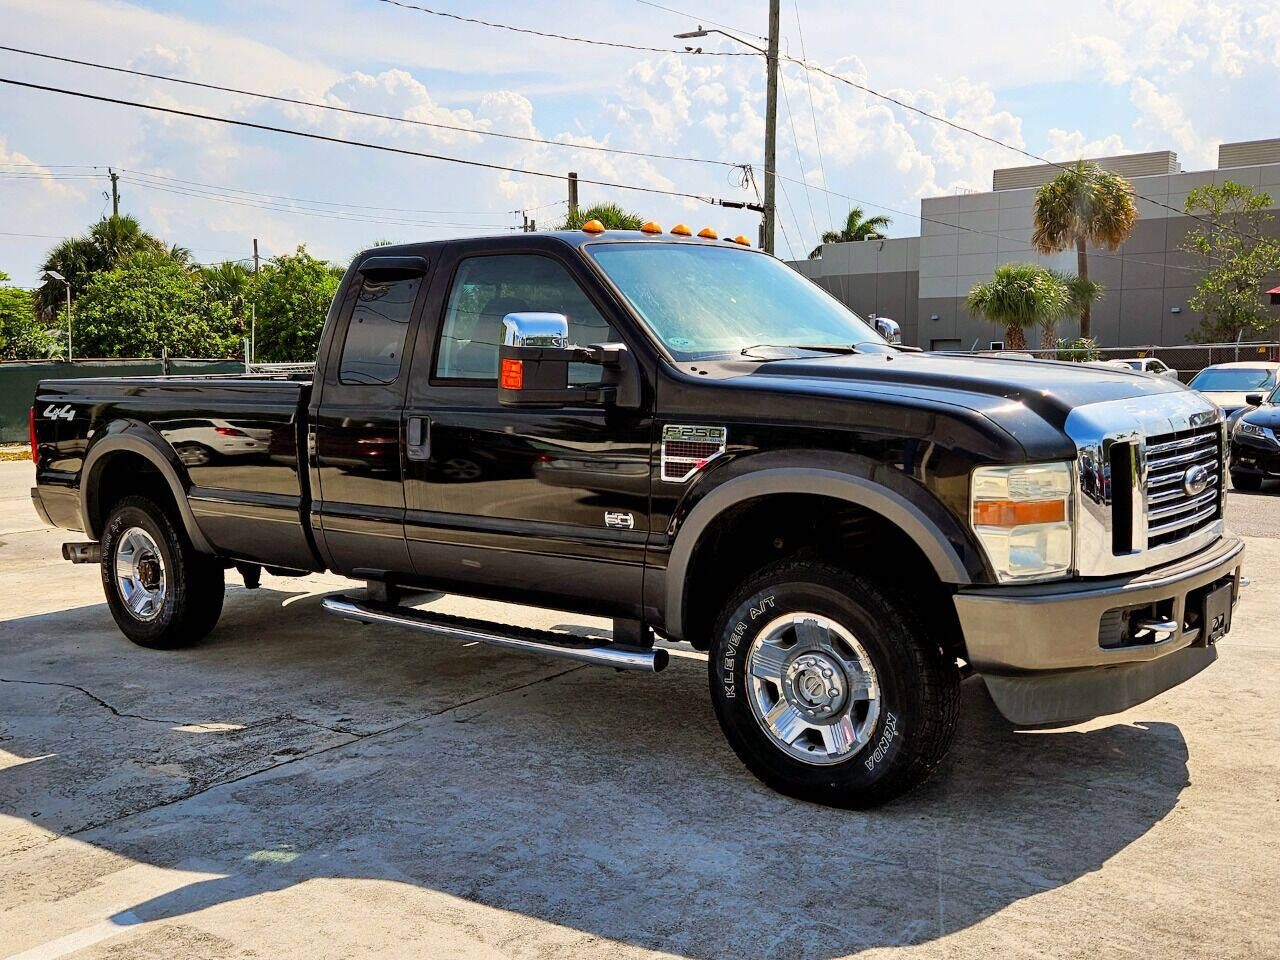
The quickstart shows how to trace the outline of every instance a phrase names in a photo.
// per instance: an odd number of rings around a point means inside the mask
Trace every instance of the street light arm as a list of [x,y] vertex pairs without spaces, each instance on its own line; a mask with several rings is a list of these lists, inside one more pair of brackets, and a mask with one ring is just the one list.
[[699,26],[698,30],[672,35],[677,39],[687,39],[705,37],[712,33],[720,34],[754,50],[767,57],[768,51],[724,30],[716,28],[706,28]]

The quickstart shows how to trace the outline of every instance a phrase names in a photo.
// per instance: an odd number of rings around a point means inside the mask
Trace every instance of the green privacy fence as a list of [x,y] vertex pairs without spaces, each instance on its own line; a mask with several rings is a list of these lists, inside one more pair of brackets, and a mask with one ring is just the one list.
[[46,379],[161,375],[183,375],[244,372],[242,361],[221,359],[120,359],[61,361],[0,361],[0,443],[26,442],[28,438],[28,413],[38,381]]

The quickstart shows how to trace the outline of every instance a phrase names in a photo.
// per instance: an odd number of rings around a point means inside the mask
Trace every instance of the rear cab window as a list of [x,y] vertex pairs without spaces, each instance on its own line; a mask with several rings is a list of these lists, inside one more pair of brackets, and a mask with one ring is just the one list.
[[339,381],[344,384],[390,384],[397,380],[401,368],[407,331],[412,318],[414,305],[423,281],[423,275],[384,271],[360,276],[361,284],[347,329],[339,365]]

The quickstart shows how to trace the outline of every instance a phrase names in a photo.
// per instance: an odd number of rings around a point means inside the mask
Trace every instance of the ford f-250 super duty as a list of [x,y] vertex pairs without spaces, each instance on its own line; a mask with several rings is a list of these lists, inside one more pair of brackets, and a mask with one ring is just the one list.
[[[323,600],[333,614],[629,669],[660,671],[668,657],[654,636],[708,651],[710,695],[725,735],[744,763],[765,782],[792,795],[845,806],[881,803],[920,782],[943,759],[956,726],[962,670],[980,674],[1002,714],[1019,725],[1064,723],[1124,710],[1188,678],[1211,662],[1239,595],[1242,542],[1224,531],[1224,427],[1216,407],[1171,379],[1070,363],[935,355],[888,344],[857,316],[771,256],[724,240],[597,230],[379,247],[357,256],[327,314],[313,377],[79,379],[41,382],[31,411],[36,509],[51,523],[88,536],[63,548],[67,559],[99,563],[107,602],[122,632],[144,646],[175,646],[198,641],[219,619],[227,569],[256,587],[260,573],[336,572],[366,583],[363,593]],[[614,618],[611,642],[447,617],[408,605],[411,590],[451,592]]]

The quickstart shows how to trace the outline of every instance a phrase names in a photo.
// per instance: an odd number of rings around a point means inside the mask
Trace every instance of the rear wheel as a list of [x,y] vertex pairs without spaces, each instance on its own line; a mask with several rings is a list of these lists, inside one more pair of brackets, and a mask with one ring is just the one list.
[[1262,477],[1255,474],[1250,474],[1232,471],[1230,475],[1232,486],[1236,489],[1244,491],[1257,491],[1261,489],[1262,483]]
[[173,648],[189,645],[203,638],[215,625],[221,613],[224,593],[223,567],[217,560],[196,551],[183,531],[161,507],[143,496],[120,499],[109,515],[102,540],[101,572],[106,600],[119,629],[133,642],[151,648]]
[[827,563],[786,561],[764,570],[729,602],[719,620],[709,659],[711,695],[722,728],[733,749],[752,772],[769,786],[797,798],[843,807],[869,807],[891,800],[924,780],[944,758],[954,734],[959,705],[959,675],[956,666],[904,602],[868,578]]

